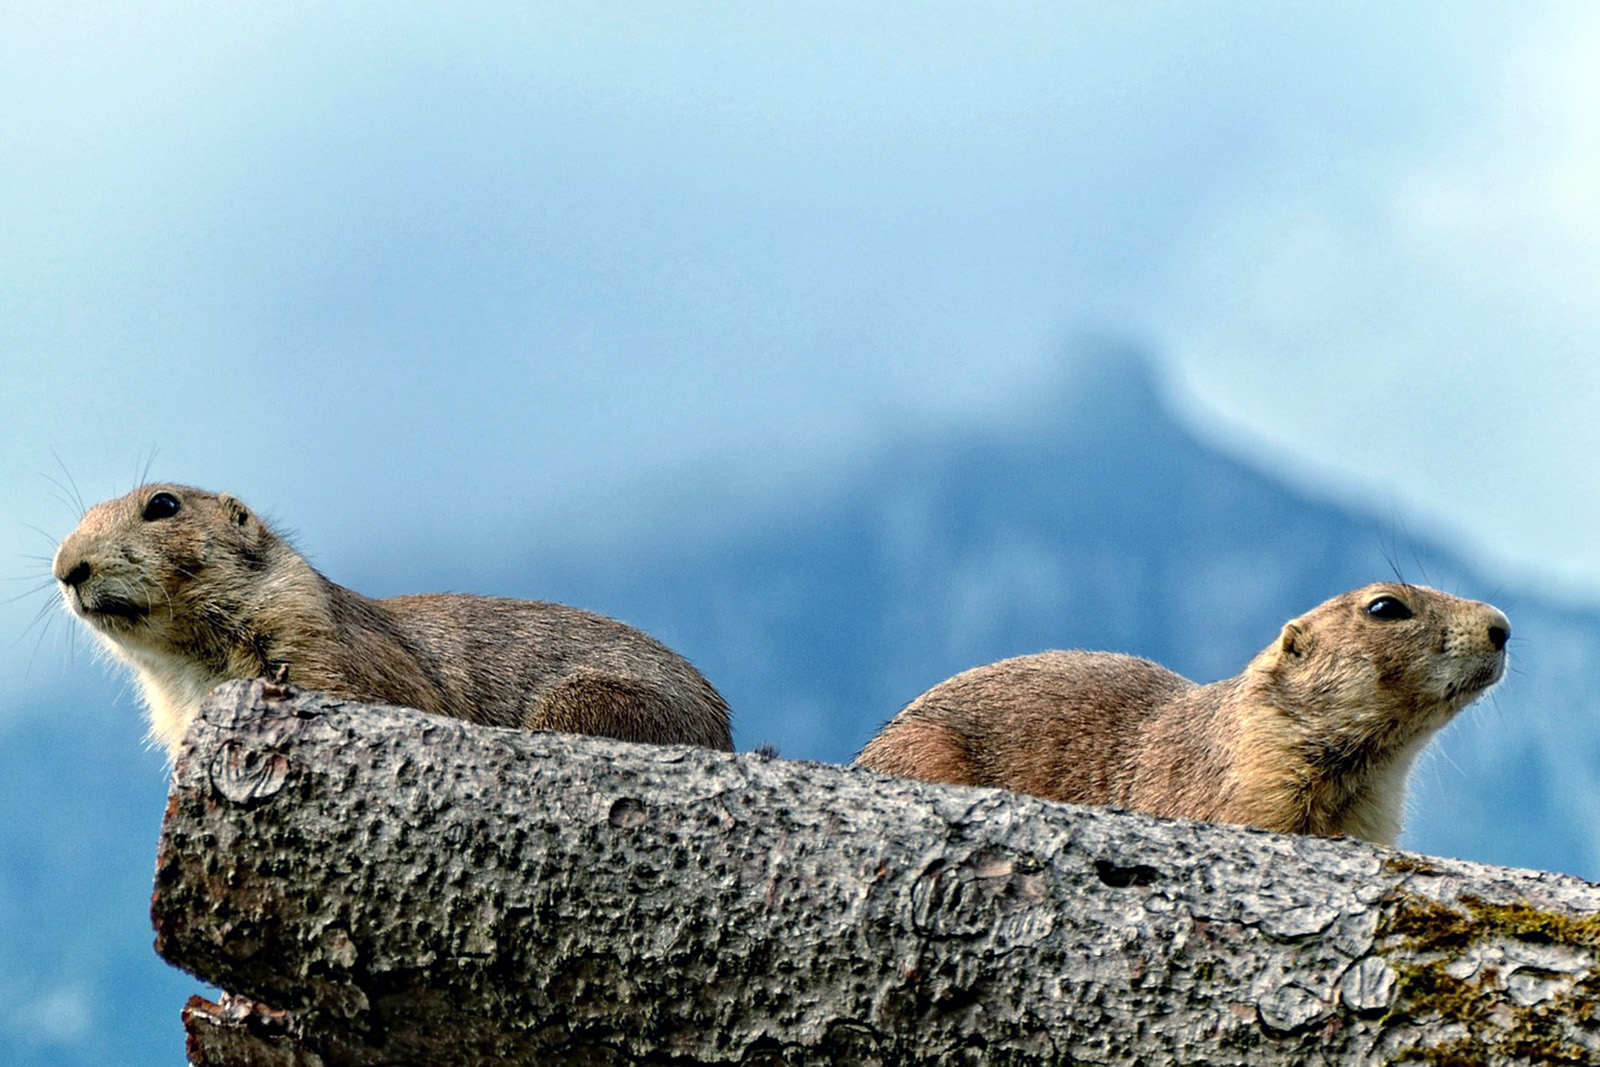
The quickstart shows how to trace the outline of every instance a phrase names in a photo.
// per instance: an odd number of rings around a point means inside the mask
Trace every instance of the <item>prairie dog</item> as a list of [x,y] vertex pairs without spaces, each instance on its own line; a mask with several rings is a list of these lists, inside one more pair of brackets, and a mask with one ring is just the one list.
[[272,677],[286,669],[290,683],[358,700],[391,703],[490,725],[569,731],[643,742],[680,742],[731,750],[729,708],[711,684],[685,659],[645,634],[610,618],[552,603],[448,594],[368,598],[326,579],[239,499],[178,484],[149,484],[90,509],[56,552],[52,570],[67,606],[135,673],[148,708],[152,735],[175,757],[187,726],[212,688],[226,679]]
[[1000,787],[1062,801],[1127,807],[1157,815],[1246,824],[1280,832],[1353,836],[1391,845],[1400,831],[1409,766],[1432,734],[1503,676],[1511,623],[1490,605],[1403,583],[1379,583],[1339,595],[1284,626],[1278,638],[1235,677],[1200,686],[1148,660],[1106,652],[1052,651],[1010,659],[961,673],[916,698],[864,747],[856,762],[882,772],[943,782]]

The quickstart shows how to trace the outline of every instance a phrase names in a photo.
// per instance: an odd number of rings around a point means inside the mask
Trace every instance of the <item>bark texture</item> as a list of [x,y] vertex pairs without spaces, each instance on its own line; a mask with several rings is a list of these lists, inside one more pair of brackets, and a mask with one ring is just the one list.
[[1600,888],[1570,877],[1420,857],[1354,841],[1307,838],[1054,804],[992,790],[928,785],[849,768],[565,735],[502,730],[248,682],[219,688],[190,732],[177,764],[161,841],[152,912],[163,957],[240,997],[186,1010],[194,1064],[889,1064],[1591,1062],[1600,1057]]

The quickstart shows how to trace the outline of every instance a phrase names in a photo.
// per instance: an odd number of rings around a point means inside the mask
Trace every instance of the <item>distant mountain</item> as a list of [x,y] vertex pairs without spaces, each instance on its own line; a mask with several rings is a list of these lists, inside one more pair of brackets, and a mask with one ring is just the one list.
[[1282,623],[1345,589],[1396,576],[1498,604],[1513,619],[1512,674],[1492,696],[1463,715],[1424,756],[1414,777],[1407,847],[1490,862],[1600,874],[1600,613],[1555,604],[1488,578],[1436,543],[1404,534],[1391,516],[1363,513],[1294,488],[1200,439],[1172,416],[1147,360],[1125,350],[1107,350],[1066,368],[1059,384],[1008,426],[980,430],[910,427],[842,481],[833,497],[756,530],[685,552],[656,545],[638,560],[572,569],[542,578],[545,590],[611,610],[661,635],[695,659],[724,692],[735,710],[741,744],[774,741],[787,756],[847,760],[883,721],[926,688],[966,667],[1044,648],[1106,649],[1145,655],[1202,682],[1232,675],[1276,636]]
[[[1149,656],[1199,681],[1231,675],[1275,637],[1281,624],[1337,592],[1394,574],[1499,604],[1513,619],[1513,673],[1495,695],[1448,729],[1415,774],[1408,847],[1490,862],[1600,875],[1600,613],[1553,604],[1486,579],[1441,546],[1398,534],[1389,518],[1354,511],[1292,488],[1198,438],[1171,415],[1148,363],[1131,352],[1104,351],[1065,370],[1060,382],[1006,427],[906,426],[824,493],[720,535],[651,544],[642,532],[628,549],[559,559],[543,554],[440,583],[578,603],[640,624],[695,659],[734,705],[740,745],[772,741],[789,757],[844,761],[903,704],[939,680],[974,664],[1051,647],[1106,648]],[[150,950],[147,902],[163,785],[160,756],[144,750],[129,700],[104,708],[104,689],[83,684],[11,719],[0,735],[0,1038],[14,1064],[170,1064],[182,1061],[177,1009],[197,983],[164,967]]]

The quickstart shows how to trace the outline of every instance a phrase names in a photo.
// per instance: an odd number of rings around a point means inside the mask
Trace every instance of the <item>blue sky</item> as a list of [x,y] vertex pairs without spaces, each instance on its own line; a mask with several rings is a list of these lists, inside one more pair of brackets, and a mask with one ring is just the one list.
[[[1004,422],[1052,379],[1074,336],[1114,336],[1150,346],[1190,417],[1276,469],[1455,540],[1505,577],[1592,600],[1600,589],[1600,550],[1595,550],[1600,238],[1599,14],[1587,5],[1129,3],[788,5],[155,3],[67,6],[21,0],[0,10],[0,489],[0,553],[22,592],[76,516],[49,481],[64,466],[89,500],[124,492],[150,457],[154,475],[234,492],[292,527],[319,566],[376,594],[408,590],[407,560],[638,534],[682,500],[723,502],[730,516],[782,507],[912,421]],[[6,677],[53,685],[57,656],[23,670],[32,637],[5,641]],[[1,607],[4,632],[21,635],[40,600]]]

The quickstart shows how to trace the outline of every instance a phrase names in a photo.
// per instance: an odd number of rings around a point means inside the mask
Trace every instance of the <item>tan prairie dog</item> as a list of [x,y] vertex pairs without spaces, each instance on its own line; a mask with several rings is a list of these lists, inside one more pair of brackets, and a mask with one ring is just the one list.
[[1284,626],[1279,637],[1236,677],[1200,686],[1148,660],[1110,653],[1054,651],[1014,658],[964,672],[924,693],[901,712],[863,749],[856,762],[878,771],[933,781],[998,787],[1067,802],[1121,806],[1162,816],[1244,824],[1282,832],[1353,836],[1392,845],[1401,829],[1406,778],[1414,758],[1434,732],[1503,676],[1510,625],[1504,613],[1489,605],[1402,583],[1381,583],[1339,595]]
[[370,599],[326,579],[240,500],[175,484],[151,484],[92,508],[59,547],[52,568],[66,603],[135,672],[148,706],[153,736],[175,757],[186,728],[211,689],[226,679],[278,676],[285,669],[290,683],[358,700],[391,703],[490,725],[566,731],[655,743],[679,742],[731,750],[729,710],[720,695],[689,662],[646,634],[606,617],[552,603],[447,594]]

